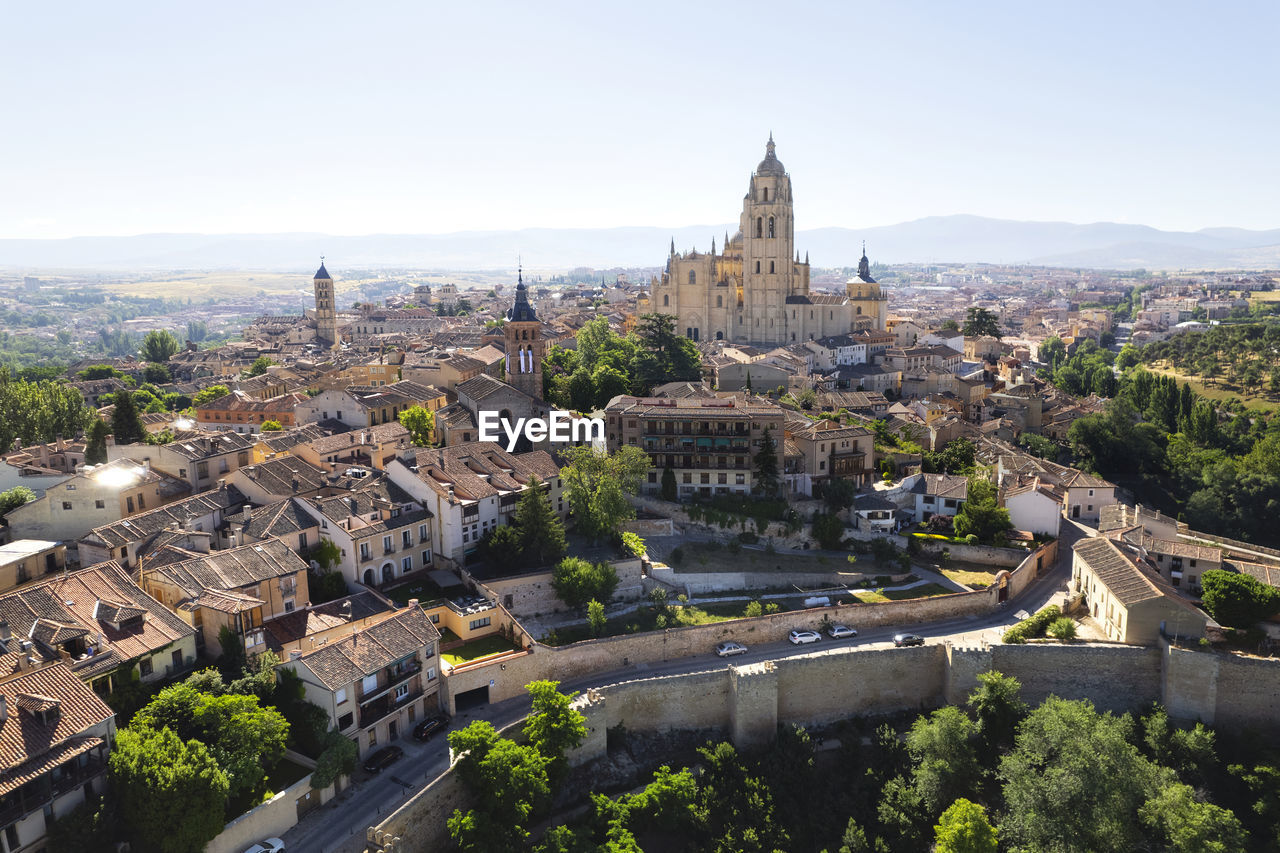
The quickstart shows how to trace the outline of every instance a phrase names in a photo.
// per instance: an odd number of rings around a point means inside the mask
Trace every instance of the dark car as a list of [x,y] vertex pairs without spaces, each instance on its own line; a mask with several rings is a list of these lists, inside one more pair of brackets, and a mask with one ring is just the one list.
[[415,739],[421,741],[425,741],[431,738],[431,736],[447,727],[449,720],[448,716],[438,715],[426,719],[419,723],[413,730],[412,734]]
[[403,755],[403,748],[393,745],[384,748],[370,755],[363,766],[365,770],[371,773],[377,773],[399,760]]
[[921,636],[910,634],[899,634],[894,636],[893,640],[895,647],[914,646],[923,646],[926,640]]

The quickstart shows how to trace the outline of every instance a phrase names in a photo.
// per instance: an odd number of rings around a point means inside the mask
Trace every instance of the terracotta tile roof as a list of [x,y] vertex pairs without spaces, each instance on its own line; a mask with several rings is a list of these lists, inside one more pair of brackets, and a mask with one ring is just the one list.
[[417,449],[413,461],[417,477],[438,493],[445,496],[452,494],[460,500],[477,500],[507,492],[520,492],[534,475],[544,482],[559,475],[559,468],[548,452],[539,450],[520,454],[509,454],[494,442],[475,442],[445,448]]
[[1126,607],[1145,601],[1160,598],[1164,594],[1153,579],[1145,572],[1111,540],[1103,537],[1091,537],[1078,542],[1074,547],[1074,551],[1112,595]]
[[212,490],[106,525],[94,529],[81,540],[102,544],[115,550],[131,543],[142,542],[174,524],[184,524],[188,518],[202,516],[247,502],[245,496],[232,486],[222,486]]
[[[194,633],[194,629],[136,586],[116,562],[107,562],[23,586],[0,597],[0,614],[16,638],[8,642],[11,648],[23,636],[35,641],[31,652],[44,659],[56,658],[59,645],[79,637],[94,647],[96,658],[109,651],[117,652],[119,660],[131,660],[159,650]],[[12,659],[0,656],[0,672],[8,672],[16,662],[16,654]]]
[[330,690],[346,686],[359,679],[408,656],[439,640],[439,632],[419,606],[398,611],[379,622],[301,656],[299,660]]
[[293,575],[307,569],[307,564],[280,539],[272,538],[260,542],[215,552],[187,561],[147,571],[145,578],[153,578],[177,586],[188,598],[195,598],[207,591],[232,591],[264,581]]
[[10,791],[90,749],[104,744],[100,737],[85,737],[84,732],[113,718],[114,712],[63,663],[59,662],[15,675],[0,682],[0,693],[5,699],[7,711],[0,725],[0,794]]
[[266,640],[269,647],[279,653],[286,644],[297,642],[311,635],[394,611],[395,607],[371,591],[366,591],[311,607],[293,611],[265,622]]

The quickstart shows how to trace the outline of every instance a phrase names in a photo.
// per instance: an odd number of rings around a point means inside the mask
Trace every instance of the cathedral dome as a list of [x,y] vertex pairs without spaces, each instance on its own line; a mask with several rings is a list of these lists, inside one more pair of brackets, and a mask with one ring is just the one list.
[[758,164],[755,172],[759,175],[777,175],[782,176],[786,174],[784,166],[777,158],[775,152],[775,145],[770,134],[767,146],[765,159]]

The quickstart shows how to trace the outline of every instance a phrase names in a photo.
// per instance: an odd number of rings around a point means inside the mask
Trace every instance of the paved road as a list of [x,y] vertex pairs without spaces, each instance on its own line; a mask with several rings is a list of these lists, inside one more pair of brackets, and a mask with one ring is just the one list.
[[[1052,567],[1004,607],[984,617],[965,617],[900,628],[871,629],[850,640],[834,641],[824,637],[817,645],[793,646],[783,637],[774,643],[753,645],[746,654],[724,661],[712,653],[656,664],[639,664],[563,684],[562,690],[580,691],[635,679],[722,669],[728,665],[781,659],[794,656],[835,652],[836,648],[891,648],[893,634],[906,630],[924,637],[929,644],[947,642],[962,646],[998,641],[1005,627],[1016,622],[1017,611],[1033,612],[1050,603],[1061,603],[1068,579],[1073,543],[1093,531],[1075,524],[1064,524],[1057,559]],[[283,836],[287,849],[315,853],[358,853],[364,849],[366,828],[375,825],[448,768],[447,739],[442,732],[425,744],[407,738],[400,740],[406,756],[379,775],[371,775],[358,768],[352,783],[338,798],[316,810]],[[527,698],[516,698],[458,714],[449,729],[463,728],[473,720],[483,719],[500,728],[525,716],[530,708]]]

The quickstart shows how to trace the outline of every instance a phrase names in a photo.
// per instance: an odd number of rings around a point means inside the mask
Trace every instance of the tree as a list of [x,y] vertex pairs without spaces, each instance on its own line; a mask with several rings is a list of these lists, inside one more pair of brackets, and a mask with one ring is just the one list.
[[1019,729],[1014,750],[1002,758],[997,775],[1003,785],[1006,810],[1000,825],[1001,837],[1014,849],[1027,849],[1126,853],[1139,847],[1142,833],[1133,817],[1155,788],[1158,769],[1139,753],[1130,740],[1133,728],[1131,718],[1097,713],[1089,700],[1071,701],[1052,696],[1030,713]]
[[632,374],[634,378],[633,390],[638,394],[647,394],[656,385],[673,381],[699,381],[701,377],[701,361],[696,345],[690,339],[676,335],[674,326],[675,318],[671,315],[652,313],[640,316],[633,335],[636,345]]
[[35,492],[26,486],[16,486],[0,493],[0,519],[15,509],[37,499]]
[[570,447],[565,453],[568,464],[560,470],[578,531],[596,543],[619,527],[621,523],[635,517],[635,512],[626,495],[638,493],[643,478],[650,465],[650,457],[637,446],[624,445],[612,454],[597,453],[593,447]]
[[172,381],[172,375],[170,370],[165,364],[155,363],[148,363],[143,370],[143,381],[158,385],[163,385]]
[[856,497],[857,487],[852,481],[840,478],[829,478],[822,486],[822,499],[832,513],[838,513],[852,506]]
[[283,426],[279,421],[273,420],[267,420],[262,423],[260,427],[260,431],[266,433],[264,432],[283,431]]
[[675,473],[673,468],[668,467],[663,469],[661,480],[661,496],[663,500],[673,502],[677,500],[678,496],[678,491]]
[[44,380],[32,382],[10,378],[8,369],[0,368],[0,447],[7,451],[12,448],[15,440],[19,440],[24,444],[53,441],[58,436],[70,437],[87,428],[93,415],[86,407],[79,390],[60,382]]
[[953,318],[947,318],[942,324],[940,328],[944,331],[959,331],[960,327],[957,321]]
[[519,540],[522,551],[522,561],[528,566],[547,566],[559,561],[568,550],[563,522],[551,507],[549,495],[542,487],[542,482],[535,476],[530,479],[518,503],[514,519],[514,523],[519,533]]
[[1280,609],[1280,590],[1263,583],[1250,575],[1214,569],[1201,574],[1202,600],[1203,607],[1220,623],[1229,626],[1247,628],[1276,614]]
[[167,330],[154,330],[147,333],[143,341],[140,353],[144,361],[155,363],[164,363],[180,349],[181,343],[176,336]]
[[1017,726],[1027,713],[1027,705],[1019,696],[1021,685],[1018,679],[995,671],[988,671],[977,675],[979,685],[969,695],[967,703],[974,710],[978,725],[978,732],[989,751],[1012,745]]
[[821,548],[828,550],[836,550],[842,547],[846,530],[844,523],[836,514],[815,513],[812,524],[812,533]]
[[[566,753],[582,744],[588,733],[585,717],[572,705],[576,693],[565,694],[558,690],[559,681],[537,680],[525,686],[531,698],[531,710],[522,730],[528,742],[548,759],[547,772],[553,788],[558,786],[568,772]],[[603,606],[593,601],[600,609],[603,616]]]
[[1141,356],[1138,348],[1133,345],[1127,343],[1121,349],[1116,359],[1116,366],[1123,371],[1141,362]]
[[421,447],[427,447],[431,445],[434,434],[435,424],[434,412],[420,405],[414,405],[401,412],[398,416],[398,421],[409,431],[410,439],[414,446]]
[[110,433],[110,427],[100,418],[95,418],[89,429],[86,439],[85,462],[91,465],[96,465],[107,461],[107,438]]
[[723,742],[698,749],[704,768],[700,781],[695,813],[705,837],[696,849],[721,853],[768,853],[789,848],[787,832],[776,820],[774,798],[766,780],[752,773],[730,743]]
[[567,605],[576,610],[584,610],[590,601],[606,602],[610,600],[619,582],[616,570],[607,563],[596,563],[577,557],[565,557],[554,567],[552,584],[559,598]]
[[963,334],[967,337],[989,336],[999,339],[1002,335],[997,316],[987,309],[977,306],[973,306],[968,309],[965,323],[963,327]]
[[924,808],[932,815],[939,815],[946,806],[962,794],[973,790],[980,781],[982,773],[974,746],[977,734],[977,726],[960,708],[948,706],[935,711],[929,717],[919,716],[906,736],[907,749],[913,761],[912,784]]
[[268,368],[276,363],[264,354],[255,359],[250,366],[244,371],[244,375],[249,378],[256,377],[265,374]]
[[208,387],[197,392],[192,398],[192,405],[198,408],[204,404],[228,395],[231,390],[225,385],[219,384]]
[[449,744],[457,759],[456,768],[460,779],[479,804],[476,809],[455,810],[447,822],[452,837],[462,850],[477,853],[524,849],[529,834],[524,826],[535,813],[550,802],[551,787],[547,769],[551,761],[534,746],[520,744],[500,737],[488,721],[474,721],[465,728],[449,733]]
[[112,416],[112,434],[117,445],[122,445],[142,442],[147,434],[131,393],[126,389],[122,389],[115,394],[114,409]]
[[112,789],[119,802],[121,817],[129,829],[129,836],[145,848],[166,853],[202,853],[206,844],[222,831],[225,821],[225,810],[230,786],[228,777],[205,746],[195,739],[184,740],[171,729],[136,729],[132,726],[118,731],[109,759]]
[[587,615],[589,628],[592,636],[598,638],[604,634],[607,624],[607,620],[604,605],[593,598],[587,605]]
[[755,489],[766,496],[771,497],[776,497],[780,490],[779,474],[777,458],[777,444],[772,435],[771,427],[766,426],[761,439],[760,449],[755,456]]
[[997,505],[994,485],[982,475],[975,475],[970,478],[966,500],[955,516],[954,527],[957,536],[975,535],[982,543],[992,543],[998,535],[1012,528],[1012,523],[1007,509]]
[[203,321],[189,321],[187,324],[187,339],[194,343],[198,343],[204,340],[208,337],[208,329],[207,324]]
[[960,797],[942,815],[935,829],[935,853],[997,853],[997,831],[989,822],[985,807]]
[[1163,848],[1173,853],[1229,853],[1247,849],[1247,835],[1238,818],[1231,811],[1197,799],[1195,792],[1189,785],[1178,783],[1162,786],[1139,810],[1139,816],[1143,824],[1153,830],[1167,845]]
[[493,528],[482,537],[478,546],[479,556],[492,566],[522,566],[524,562],[524,553],[519,530],[514,524],[510,524]]
[[1066,350],[1064,342],[1056,336],[1050,336],[1043,341],[1038,348],[1038,361],[1047,364],[1053,369],[1066,360]]
[[358,757],[358,748],[353,740],[341,734],[340,730],[332,729],[327,733],[323,749],[316,760],[316,767],[312,772],[311,785],[313,789],[322,789],[332,785],[338,777],[348,775],[354,770]]
[[91,365],[79,371],[76,375],[79,380],[86,381],[91,381],[98,380],[120,376],[121,374],[117,369],[110,365],[104,364]]

